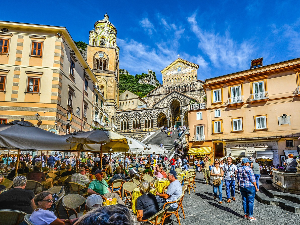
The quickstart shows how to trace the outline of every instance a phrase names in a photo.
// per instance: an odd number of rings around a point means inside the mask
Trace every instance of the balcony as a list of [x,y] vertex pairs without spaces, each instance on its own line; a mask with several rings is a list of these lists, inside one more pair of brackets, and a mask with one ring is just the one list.
[[243,96],[235,96],[237,97],[232,97],[228,99],[227,104],[228,105],[232,104],[236,104],[243,103]]
[[268,97],[268,92],[259,92],[257,93],[251,94],[250,97],[250,101],[265,100],[266,100],[270,97]]
[[206,104],[204,103],[198,103],[200,104],[197,103],[195,104],[191,104],[190,106],[190,110],[206,109],[204,108],[206,108]]
[[205,139],[205,135],[195,135],[194,138],[195,141],[204,141]]

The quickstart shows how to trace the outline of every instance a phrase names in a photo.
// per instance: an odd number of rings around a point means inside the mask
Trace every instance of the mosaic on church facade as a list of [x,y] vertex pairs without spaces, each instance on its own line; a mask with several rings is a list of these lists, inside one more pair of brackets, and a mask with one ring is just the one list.
[[146,102],[146,107],[140,108],[138,107],[131,109],[117,111],[116,120],[117,127],[120,132],[126,133],[139,132],[146,132],[155,130],[163,126],[167,127],[174,126],[188,125],[188,118],[187,114],[191,104],[204,102],[205,93],[202,87],[203,83],[201,80],[197,80],[197,70],[199,66],[195,64],[179,58],[161,71],[163,76],[163,85],[161,85],[152,91],[142,100]]

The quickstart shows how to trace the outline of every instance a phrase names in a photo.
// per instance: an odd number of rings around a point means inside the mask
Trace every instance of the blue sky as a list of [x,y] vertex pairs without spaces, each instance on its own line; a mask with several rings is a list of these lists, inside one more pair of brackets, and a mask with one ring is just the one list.
[[251,59],[263,57],[265,65],[300,57],[300,0],[263,0],[241,1],[219,0],[206,1],[200,0],[181,1],[177,0],[151,1],[139,0],[83,1],[59,1],[55,0],[47,1],[35,0],[37,1],[6,1],[1,3],[1,9],[0,20],[62,26],[66,27],[75,41],[88,41],[89,32],[97,20],[103,19],[104,14],[108,13],[110,20],[118,30],[117,43],[120,48],[120,68],[126,69],[132,74],[146,72],[150,69],[156,72],[159,81],[161,81],[161,70],[173,61],[180,57],[199,65],[198,78],[202,80],[248,69]]

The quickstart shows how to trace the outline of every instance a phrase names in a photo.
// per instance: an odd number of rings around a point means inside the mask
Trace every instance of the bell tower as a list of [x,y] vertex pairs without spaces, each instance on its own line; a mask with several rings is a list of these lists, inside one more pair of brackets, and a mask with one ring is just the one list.
[[105,101],[104,107],[106,108],[106,111],[109,115],[110,122],[114,124],[115,113],[119,106],[119,90],[118,86],[119,80],[119,48],[116,42],[117,30],[113,24],[109,20],[109,16],[105,13],[104,19],[97,21],[94,25],[94,29],[89,32],[89,44],[87,47],[87,62],[97,78],[97,86],[104,97]]

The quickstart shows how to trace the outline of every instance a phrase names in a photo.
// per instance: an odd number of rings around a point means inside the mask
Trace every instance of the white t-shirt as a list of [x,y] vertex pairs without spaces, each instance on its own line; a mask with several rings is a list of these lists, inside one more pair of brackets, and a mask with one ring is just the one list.
[[219,176],[211,176],[214,181],[216,179],[219,178],[222,180],[223,178],[221,176],[221,169],[219,166],[218,170],[216,167],[213,167],[211,171],[211,173],[216,174],[220,174]]
[[38,210],[33,212],[30,217],[30,220],[33,224],[38,225],[48,225],[52,223],[53,221],[57,219],[57,218],[54,213],[54,212],[48,210],[40,209]]

